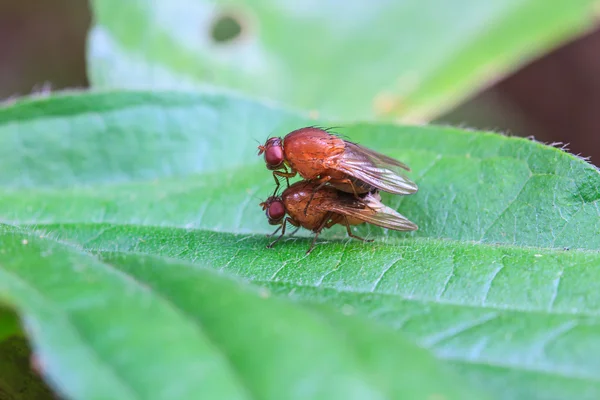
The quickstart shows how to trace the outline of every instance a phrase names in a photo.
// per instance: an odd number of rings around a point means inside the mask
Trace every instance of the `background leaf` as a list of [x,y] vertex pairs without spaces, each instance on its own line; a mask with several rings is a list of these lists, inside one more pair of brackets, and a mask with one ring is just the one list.
[[[130,1],[93,0],[96,24],[90,36],[88,54],[90,79],[95,87],[128,88],[185,88],[214,84],[257,96],[272,98],[295,107],[320,111],[325,115],[349,118],[391,117],[429,118],[454,105],[478,88],[560,42],[580,32],[594,22],[594,0],[498,0],[491,2],[464,0],[448,2],[437,0],[410,0],[370,3],[359,1],[340,3],[333,1],[308,1],[286,4],[276,1],[229,1],[224,5],[195,0]],[[215,37],[227,37],[220,25],[235,33],[235,23],[241,30],[239,37],[230,41],[215,41]]]
[[[64,329],[74,335],[72,324],[90,336],[67,338],[86,349],[86,342],[113,351],[121,346],[94,339],[106,309],[123,310],[110,318],[136,316],[123,322],[135,332],[148,318],[189,326],[174,333],[166,327],[145,336],[148,346],[161,335],[187,336],[197,341],[197,325],[162,304],[155,289],[164,290],[190,306],[194,299],[220,298],[216,292],[197,293],[209,277],[219,277],[201,269],[206,266],[246,278],[254,284],[299,303],[310,316],[323,305],[371,319],[399,331],[433,351],[438,358],[449,360],[460,375],[495,398],[595,398],[600,394],[599,297],[597,290],[600,240],[600,173],[581,159],[536,142],[493,134],[445,128],[365,124],[346,125],[338,130],[352,139],[409,163],[420,189],[416,195],[403,198],[384,196],[385,201],[416,222],[421,229],[413,233],[389,232],[375,227],[360,227],[357,231],[377,240],[370,245],[341,239],[345,232],[334,228],[308,258],[304,254],[310,242],[302,238],[287,240],[268,251],[263,234],[272,230],[257,204],[272,191],[273,181],[255,147],[269,135],[283,135],[296,127],[318,123],[305,117],[237,97],[183,93],[117,92],[66,96],[40,100],[26,100],[0,111],[0,181],[3,187],[0,202],[2,220],[27,230],[27,245],[20,234],[4,234],[8,253],[1,264],[0,295],[8,296],[22,313],[38,316],[28,324],[41,349],[53,349],[52,340],[65,340]],[[36,324],[61,323],[60,337],[36,335]],[[150,390],[134,367],[131,378],[137,391]],[[132,360],[109,355],[109,366],[124,368]],[[104,365],[84,359],[99,368],[97,382],[112,379]],[[39,274],[39,262],[30,259],[54,260],[48,274]],[[185,351],[196,359],[209,350],[200,347]],[[372,385],[391,394],[395,386]],[[51,297],[43,302],[31,289]],[[381,362],[361,358],[363,366]],[[74,280],[65,291],[64,277]],[[358,332],[343,324],[347,335]],[[135,360],[145,360],[141,347]],[[340,125],[336,122],[318,121],[326,125]],[[131,297],[110,294],[131,292]],[[200,307],[193,307],[196,312],[210,312]]]

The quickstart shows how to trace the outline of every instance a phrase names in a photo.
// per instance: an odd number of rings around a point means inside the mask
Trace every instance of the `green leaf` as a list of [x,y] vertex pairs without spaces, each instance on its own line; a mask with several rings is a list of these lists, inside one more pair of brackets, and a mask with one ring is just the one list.
[[[187,88],[211,85],[221,86],[280,101],[295,107],[319,111],[324,115],[351,118],[389,117],[426,118],[438,115],[486,84],[536,56],[592,26],[596,0],[497,0],[493,1],[463,0],[450,2],[410,0],[372,3],[360,2],[343,3],[315,1],[287,3],[269,0],[251,2],[230,1],[224,6],[208,1],[189,0],[135,1],[97,0],[92,2],[96,23],[90,35],[88,49],[89,75],[94,86],[100,88]],[[239,36],[226,42],[221,38],[234,37],[239,30]]]
[[[140,398],[154,387],[144,379],[151,371],[131,369],[129,363],[150,364],[147,347],[132,348],[133,358],[119,356],[128,336],[105,337],[97,331],[109,321],[122,321],[124,331],[141,336],[144,347],[173,334],[173,352],[184,347],[191,360],[224,357],[222,352],[210,353],[200,338],[219,332],[219,346],[233,346],[245,360],[253,351],[234,341],[243,339],[223,328],[229,319],[216,319],[213,307],[225,307],[236,292],[202,267],[208,267],[241,277],[275,295],[258,315],[275,316],[270,307],[289,307],[289,324],[297,318],[327,318],[327,329],[317,323],[313,333],[326,344],[330,329],[342,330],[357,352],[345,354],[339,347],[330,347],[335,357],[357,357],[369,389],[390,393],[408,386],[394,386],[383,372],[379,382],[369,374],[387,363],[378,349],[366,360],[358,338],[390,333],[354,320],[340,322],[321,305],[389,326],[451,363],[459,375],[494,398],[594,399],[600,395],[599,296],[596,285],[600,278],[600,173],[593,166],[556,148],[520,138],[432,126],[416,127],[377,124],[347,124],[338,130],[352,139],[409,163],[420,192],[401,198],[383,195],[384,201],[418,224],[420,229],[411,233],[391,232],[366,225],[355,230],[376,240],[367,244],[345,239],[344,229],[333,228],[307,258],[308,238],[302,237],[282,241],[273,249],[265,249],[270,228],[258,203],[272,192],[274,182],[261,157],[256,156],[256,142],[314,122],[305,117],[237,97],[186,93],[114,92],[25,100],[0,111],[0,219],[30,233],[3,235],[5,253],[0,252],[0,297],[8,296],[19,310],[38,319],[28,319],[40,348],[54,350],[53,340],[65,340],[86,349],[96,344],[109,364],[104,364],[85,351],[66,360],[55,354],[52,362],[92,366],[95,384],[80,384],[83,391],[107,382],[126,370]],[[414,352],[400,338],[381,351]],[[418,372],[435,365],[410,357]],[[417,381],[429,388],[438,379],[426,374]],[[324,366],[319,355],[307,368],[305,374]],[[198,321],[212,315],[211,323],[198,333]],[[42,322],[61,326],[41,335]],[[282,295],[299,304],[270,303]],[[171,350],[158,346],[167,366]],[[231,303],[222,315],[239,317]],[[106,390],[131,390],[120,382]],[[48,371],[85,374],[65,367]],[[187,325],[173,333],[167,326]],[[339,122],[318,121],[322,124],[340,126]],[[213,367],[213,374],[231,370]],[[272,326],[261,319],[256,326]],[[154,321],[150,333],[146,320]]]
[[100,260],[73,247],[4,227],[0,236],[0,290],[25,317],[28,330],[37,343],[36,351],[44,373],[65,394],[72,398],[98,399],[157,398],[265,398],[325,398],[404,398],[427,399],[437,396],[454,399],[473,398],[424,350],[402,340],[390,331],[336,315],[327,310],[320,312],[279,299],[272,299],[267,291],[253,289],[208,269],[141,255],[115,254]]

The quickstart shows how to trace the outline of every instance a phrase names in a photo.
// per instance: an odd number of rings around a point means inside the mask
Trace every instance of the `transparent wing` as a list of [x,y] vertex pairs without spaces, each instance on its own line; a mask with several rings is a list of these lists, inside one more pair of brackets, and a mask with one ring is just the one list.
[[356,199],[351,195],[342,197],[337,199],[325,199],[314,206],[325,211],[330,211],[358,219],[368,223],[393,230],[404,231],[417,230],[418,226],[396,211],[384,205],[377,196],[369,193],[360,201]]
[[415,193],[418,189],[416,184],[403,174],[403,170],[410,171],[410,168],[404,164],[394,159],[359,145],[349,142],[345,142],[346,147],[337,169],[366,183],[383,191],[403,195]]

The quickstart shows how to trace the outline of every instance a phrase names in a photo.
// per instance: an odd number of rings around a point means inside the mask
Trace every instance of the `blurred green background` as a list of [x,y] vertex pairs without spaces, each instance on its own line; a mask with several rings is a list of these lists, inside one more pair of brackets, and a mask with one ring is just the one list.
[[[463,104],[440,117],[433,122],[482,129],[490,129],[520,136],[532,136],[541,141],[565,143],[571,152],[591,158],[591,162],[600,166],[600,92],[600,29],[596,29],[556,49],[490,86]],[[41,2],[33,0],[0,0],[0,100],[40,91],[87,86],[85,55],[86,37],[92,19],[89,2],[78,0],[48,0]]]

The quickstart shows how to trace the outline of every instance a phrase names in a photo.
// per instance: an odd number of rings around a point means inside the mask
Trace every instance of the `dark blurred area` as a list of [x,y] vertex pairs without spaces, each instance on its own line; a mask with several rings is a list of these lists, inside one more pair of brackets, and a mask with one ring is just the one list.
[[566,144],[570,152],[586,157],[591,157],[590,162],[600,167],[600,29],[596,29],[582,36],[562,45],[544,56],[524,66],[438,120],[442,122],[480,128],[486,128],[521,136],[532,136],[545,143],[560,142]]
[[[600,165],[600,30],[595,30],[559,48],[513,73],[447,114],[438,118],[435,122],[505,132],[513,135],[532,136],[543,142],[564,142],[572,153],[591,158],[591,162]],[[49,88],[56,89],[88,86],[85,63],[85,44],[87,31],[92,21],[88,2],[79,0],[20,0],[0,0],[0,100]]]
[[39,90],[48,85],[55,89],[87,86],[85,59],[85,45],[87,31],[91,23],[90,10],[87,1],[75,0],[48,0],[44,1],[34,0],[0,0],[0,100],[8,97],[22,95]]

